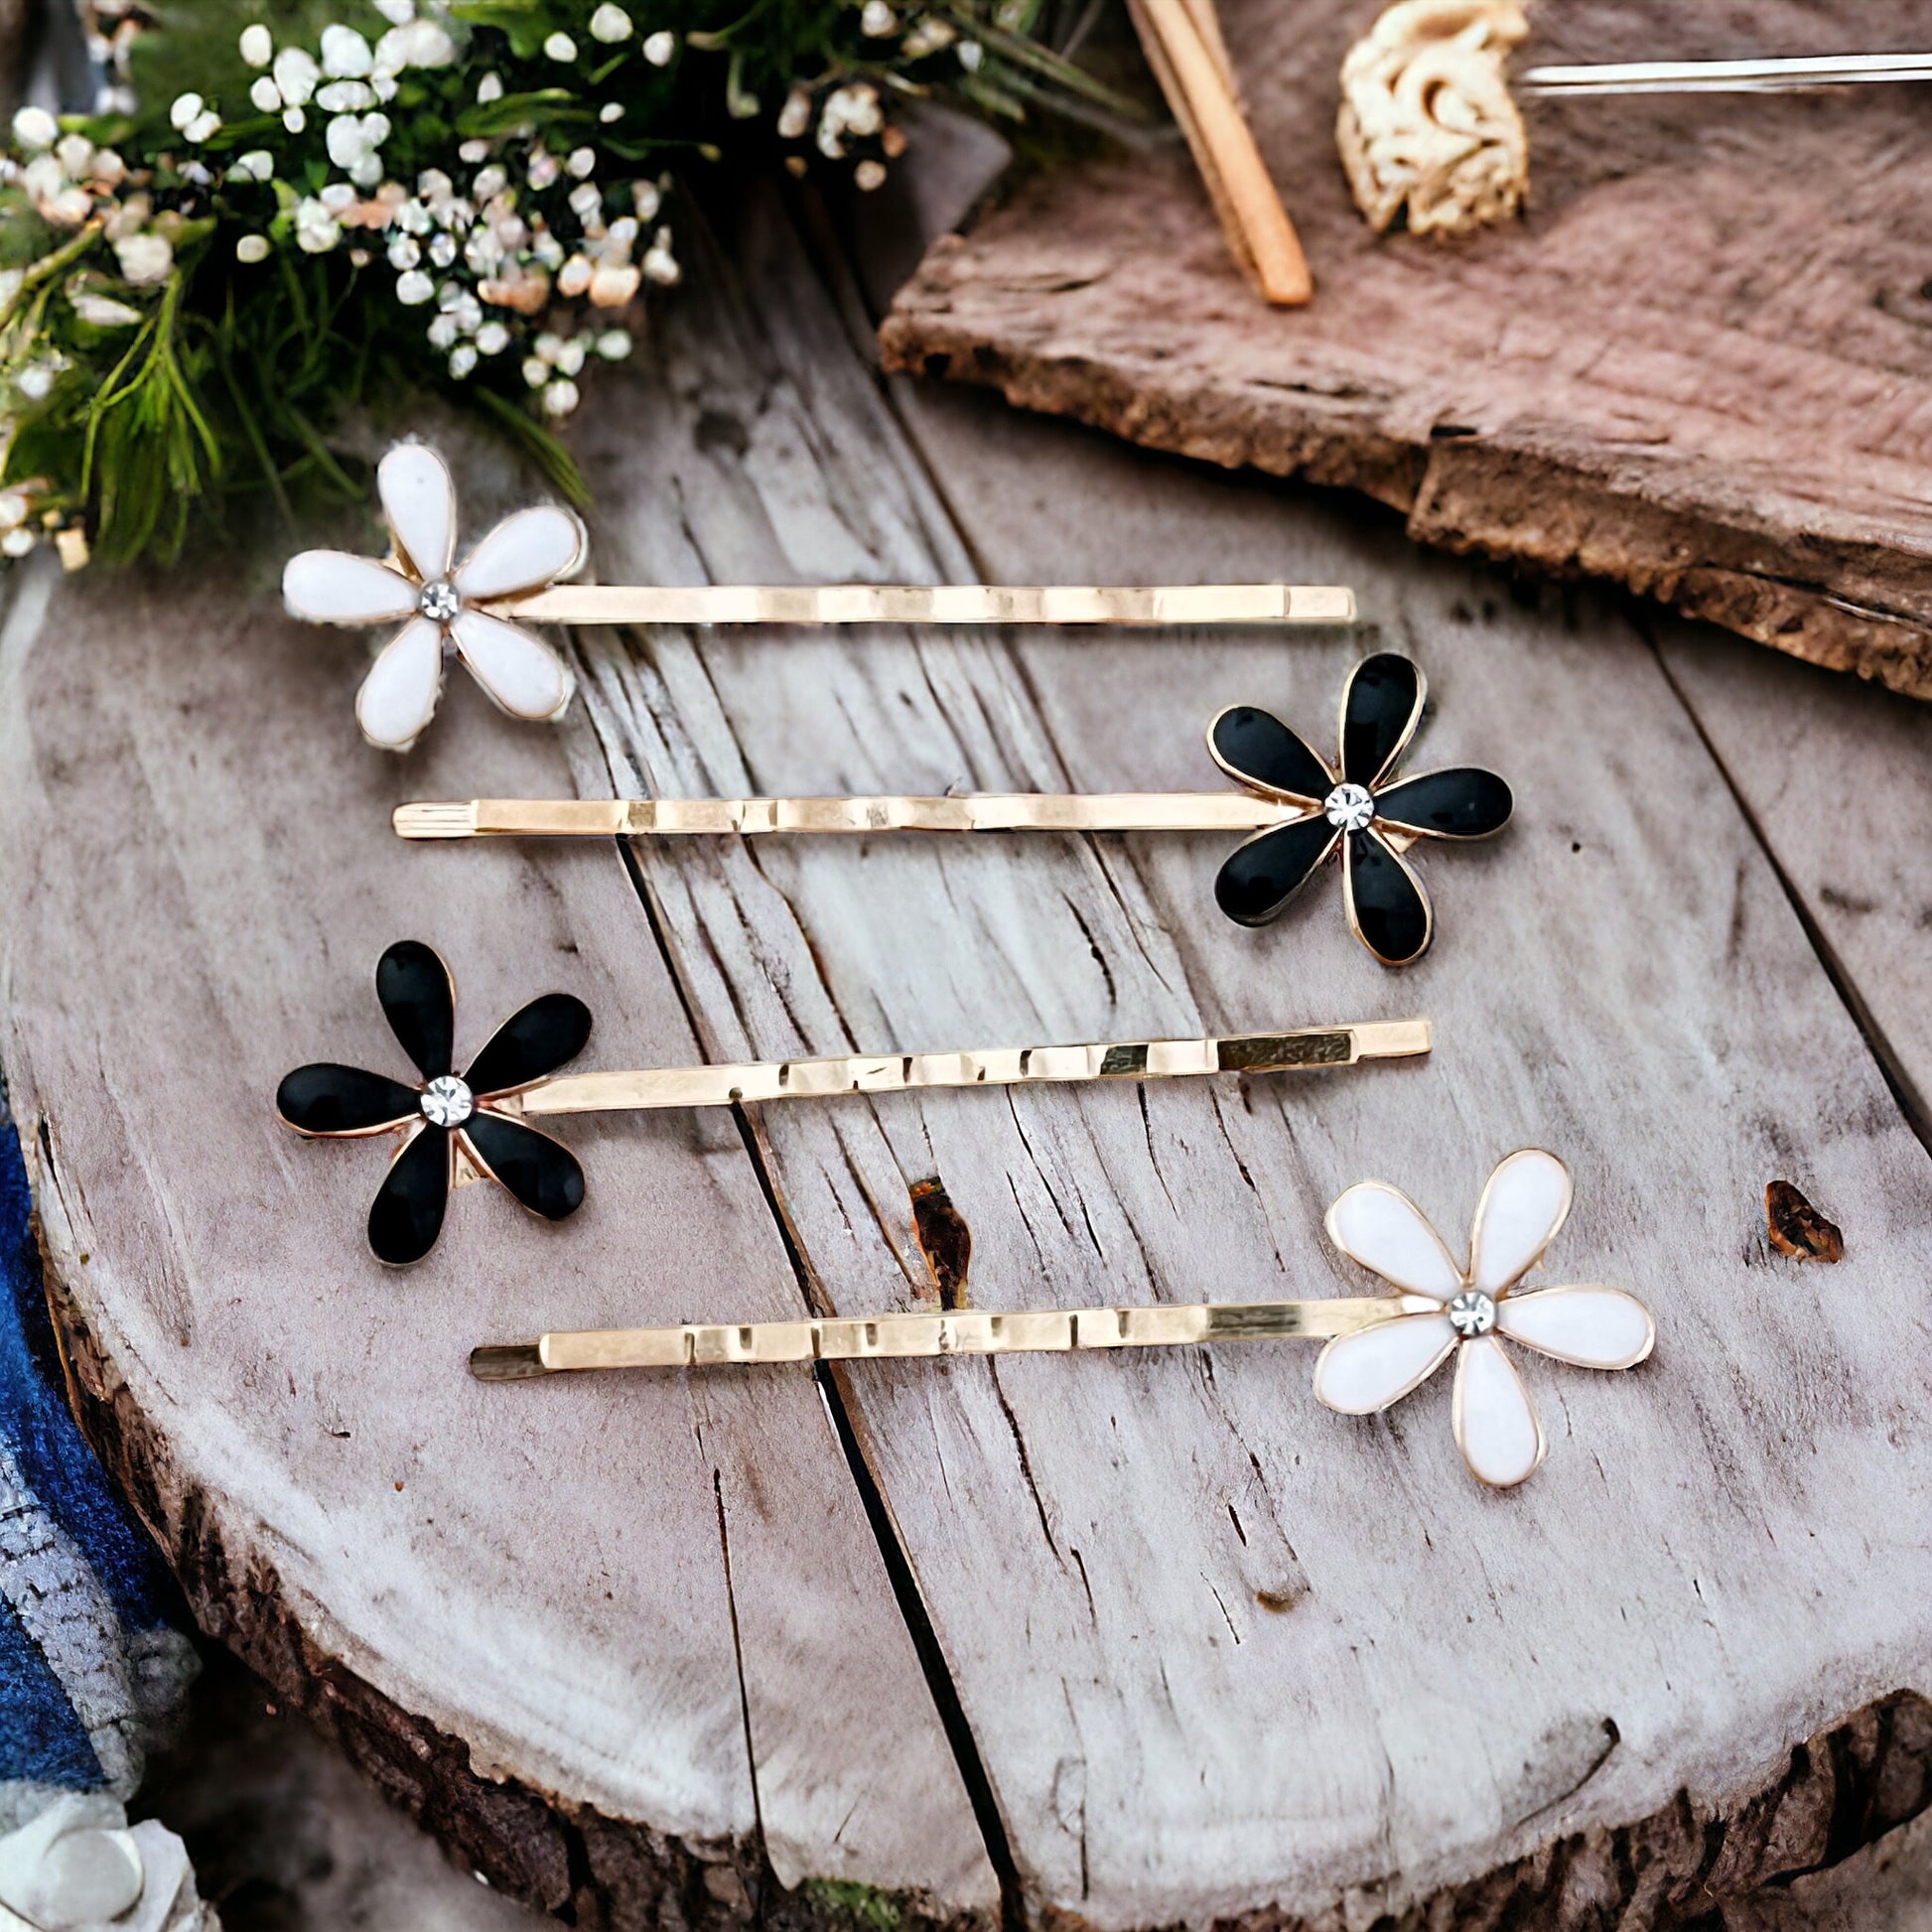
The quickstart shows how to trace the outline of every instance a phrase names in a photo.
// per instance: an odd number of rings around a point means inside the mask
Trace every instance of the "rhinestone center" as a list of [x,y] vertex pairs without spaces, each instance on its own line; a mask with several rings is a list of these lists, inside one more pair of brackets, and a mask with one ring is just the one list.
[[471,1088],[461,1079],[451,1074],[431,1080],[421,1094],[420,1105],[422,1113],[431,1124],[445,1128],[459,1127],[474,1113],[475,1103]]
[[1496,1305],[1491,1297],[1479,1291],[1467,1289],[1449,1302],[1446,1311],[1452,1326],[1461,1338],[1471,1338],[1487,1334],[1496,1326]]
[[1366,829],[1375,815],[1374,801],[1369,791],[1362,786],[1351,782],[1345,782],[1336,786],[1327,796],[1322,809],[1329,823],[1346,832],[1357,832]]
[[435,622],[448,624],[462,611],[461,596],[451,582],[439,580],[425,585],[419,596],[418,606],[421,616]]

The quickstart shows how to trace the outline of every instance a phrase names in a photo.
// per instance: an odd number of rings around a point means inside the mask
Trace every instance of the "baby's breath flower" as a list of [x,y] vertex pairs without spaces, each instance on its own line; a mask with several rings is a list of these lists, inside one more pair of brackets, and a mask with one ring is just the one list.
[[566,34],[560,31],[551,34],[543,43],[543,51],[546,57],[555,62],[567,64],[576,60],[578,52],[575,42]]
[[398,26],[407,24],[415,18],[414,0],[373,0],[374,9],[387,21]]
[[318,106],[331,113],[357,112],[374,104],[375,92],[367,82],[357,79],[338,79],[327,82],[319,88],[315,97]]
[[409,198],[402,201],[395,209],[393,218],[396,226],[409,236],[420,236],[429,233],[434,224],[432,213],[420,199]]
[[305,130],[307,123],[306,111],[301,106],[292,106],[285,109],[282,116],[283,124],[290,133],[300,133]]
[[333,214],[340,216],[353,207],[357,199],[352,186],[343,183],[334,183],[326,186],[321,190],[318,198],[324,207]]
[[542,392],[542,404],[546,413],[559,418],[569,415],[577,409],[581,400],[580,392],[575,382],[566,378],[560,378],[547,383]]
[[579,181],[588,179],[596,170],[597,160],[595,150],[589,147],[581,147],[572,151],[565,164],[567,172]]
[[589,31],[593,39],[606,44],[616,44],[628,38],[634,29],[631,17],[620,6],[613,4],[602,4],[597,8],[589,24]]
[[911,60],[923,59],[950,46],[957,37],[956,30],[947,22],[937,19],[927,19],[917,24],[901,43],[902,55]]
[[0,553],[17,560],[31,553],[38,543],[37,532],[23,525],[0,536]]
[[33,152],[51,147],[60,136],[59,124],[54,115],[43,107],[29,106],[20,109],[13,118],[12,131],[22,149]]
[[255,264],[267,259],[271,251],[271,245],[267,237],[259,234],[248,234],[238,239],[235,246],[235,253],[238,260],[246,264]]
[[652,243],[643,260],[642,271],[645,277],[658,286],[675,286],[681,279],[681,268],[673,255],[670,229],[666,227],[658,229]]
[[0,531],[10,531],[19,527],[25,522],[30,512],[30,505],[25,494],[16,488],[0,492]]
[[467,377],[476,368],[479,358],[479,353],[475,344],[464,343],[457,345],[450,355],[449,368],[451,375],[459,380]]
[[422,259],[421,245],[411,234],[401,233],[392,238],[387,249],[387,258],[391,266],[400,271],[416,268]]
[[458,147],[459,158],[468,164],[475,164],[486,160],[490,152],[490,144],[486,139],[475,138],[464,142]]
[[777,117],[776,130],[781,139],[794,140],[803,136],[809,127],[811,114],[811,96],[805,88],[794,86],[787,95]]
[[482,324],[475,338],[477,349],[483,355],[496,355],[508,346],[511,339],[509,330],[502,322],[492,320]]
[[298,247],[309,253],[329,252],[337,246],[341,237],[341,227],[334,212],[326,201],[318,198],[305,198],[297,204],[294,213],[294,231]]
[[897,31],[897,21],[888,0],[866,0],[861,16],[861,33],[872,38],[888,38]]
[[629,333],[621,329],[602,332],[596,340],[596,348],[599,355],[606,360],[619,361],[626,358],[632,353],[633,340]]
[[191,120],[182,132],[189,142],[199,145],[208,140],[222,125],[220,118],[214,111],[206,109]]
[[649,64],[660,68],[668,66],[674,57],[676,50],[676,36],[668,30],[659,30],[649,35],[642,43],[642,51],[645,59]]
[[648,181],[637,181],[632,184],[632,199],[637,218],[641,221],[648,221],[654,218],[661,206],[661,193],[656,184]]
[[287,47],[275,56],[272,69],[273,78],[285,106],[300,107],[312,97],[321,78],[321,71],[315,60],[301,48]]
[[273,57],[273,39],[269,29],[259,22],[245,27],[239,38],[239,53],[245,64],[251,68],[260,69],[268,67]]
[[520,371],[528,387],[539,390],[550,378],[550,364],[539,356],[533,355],[524,360]]
[[476,98],[479,104],[490,104],[502,98],[504,91],[503,81],[496,73],[489,73],[484,75],[478,84]]
[[962,41],[958,48],[957,58],[962,69],[971,73],[977,73],[981,67],[984,57],[984,50],[981,44],[975,41]]
[[261,113],[275,113],[281,111],[284,104],[279,86],[271,76],[264,74],[257,77],[251,84],[249,96],[251,102]]
[[396,73],[411,69],[434,69],[451,65],[457,58],[456,45],[447,30],[434,20],[415,19],[394,27],[382,37],[375,51],[375,64],[378,69]]
[[147,286],[165,281],[173,271],[174,257],[172,243],[163,235],[147,232],[130,234],[113,241],[123,280],[134,286]]
[[854,172],[855,185],[863,192],[872,192],[883,186],[889,175],[885,165],[876,159],[868,158],[859,162]]
[[505,191],[508,183],[507,170],[499,165],[492,165],[480,171],[472,183],[472,196],[479,204],[486,204]]
[[459,245],[454,235],[445,230],[435,235],[429,245],[429,255],[433,264],[439,268],[447,268],[454,263],[459,252]]
[[273,178],[274,158],[268,150],[257,149],[248,151],[233,158],[228,165],[229,177],[258,182],[266,182]]
[[69,296],[70,306],[81,321],[98,328],[121,328],[138,324],[142,319],[142,313],[132,306],[96,292],[83,291]]
[[170,120],[175,129],[182,132],[203,113],[206,104],[201,94],[191,91],[182,93],[173,102],[170,111]]
[[435,292],[434,283],[428,274],[419,269],[412,269],[399,276],[396,288],[397,300],[406,306],[416,307],[427,303],[433,299]]
[[599,117],[601,124],[612,125],[622,118],[624,110],[622,103],[615,101],[607,102],[600,110]]
[[398,90],[398,83],[393,73],[378,68],[371,75],[368,84],[372,95],[379,102],[387,102],[394,98]]
[[322,67],[325,72],[334,77],[359,77],[368,74],[374,63],[369,43],[358,31],[343,25],[335,24],[324,28],[321,38]]

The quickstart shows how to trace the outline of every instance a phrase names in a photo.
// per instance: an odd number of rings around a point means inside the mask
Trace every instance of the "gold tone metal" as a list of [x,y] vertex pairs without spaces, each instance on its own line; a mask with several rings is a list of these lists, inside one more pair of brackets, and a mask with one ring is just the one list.
[[393,811],[394,830],[406,840],[436,840],[512,835],[593,837],[792,833],[976,832],[1259,831],[1310,815],[1311,806],[1250,791],[1197,793],[1017,794],[796,798],[587,800],[548,801],[499,799],[402,804]]
[[992,1049],[920,1054],[864,1055],[555,1076],[489,1102],[494,1112],[531,1117],[592,1112],[727,1105],[801,1097],[1105,1079],[1196,1076],[1227,1072],[1273,1072],[1351,1065],[1362,1059],[1422,1055],[1431,1049],[1430,1022],[1414,1020],[1206,1038]]
[[994,1311],[895,1312],[866,1316],[550,1332],[533,1342],[480,1347],[471,1352],[471,1373],[479,1379],[500,1381],[568,1371],[724,1366],[1178,1346],[1219,1341],[1333,1337],[1439,1306],[1426,1297],[1402,1296],[1287,1302]]
[[1134,587],[881,586],[853,584],[824,586],[556,586],[531,596],[480,605],[492,616],[530,622],[671,624],[861,624],[878,623],[1126,625],[1337,624],[1354,621],[1356,600],[1348,587],[1270,584]]

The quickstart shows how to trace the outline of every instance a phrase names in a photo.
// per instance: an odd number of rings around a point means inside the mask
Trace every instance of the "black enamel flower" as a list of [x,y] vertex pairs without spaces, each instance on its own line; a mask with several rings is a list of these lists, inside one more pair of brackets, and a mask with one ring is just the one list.
[[1506,780],[1480,767],[1451,767],[1392,782],[1391,774],[1421,719],[1427,685],[1418,666],[1399,654],[1381,652],[1354,666],[1342,696],[1338,765],[1332,769],[1303,739],[1265,710],[1242,706],[1223,711],[1208,728],[1208,750],[1225,773],[1254,790],[1309,807],[1307,814],[1262,831],[1238,848],[1221,867],[1214,892],[1221,909],[1236,922],[1253,927],[1273,921],[1339,849],[1346,912],[1356,936],[1383,965],[1404,965],[1421,956],[1432,940],[1433,916],[1427,894],[1401,853],[1418,837],[1474,840],[1502,830],[1514,805]]
[[453,1073],[455,991],[450,971],[432,947],[408,940],[388,947],[377,964],[376,993],[393,1033],[424,1078],[414,1087],[373,1072],[335,1063],[312,1063],[287,1074],[278,1088],[277,1108],[285,1123],[308,1138],[354,1138],[395,1133],[401,1142],[369,1212],[369,1245],[379,1261],[400,1267],[424,1258],[439,1236],[460,1158],[477,1175],[498,1181],[529,1211],[559,1221],[581,1205],[585,1187],[582,1168],[568,1149],[519,1120],[505,1103],[579,1054],[588,1039],[593,1017],[580,999],[556,992],[530,1002],[501,1026],[460,1077]]

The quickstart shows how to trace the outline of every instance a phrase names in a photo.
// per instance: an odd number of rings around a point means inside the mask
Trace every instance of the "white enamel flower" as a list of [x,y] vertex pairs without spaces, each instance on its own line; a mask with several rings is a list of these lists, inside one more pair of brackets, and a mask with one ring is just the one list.
[[1331,1206],[1324,1225],[1339,1250],[1418,1301],[1433,1305],[1327,1341],[1315,1365],[1314,1391],[1323,1404],[1348,1415],[1383,1411],[1420,1386],[1453,1352],[1457,1355],[1451,1418],[1457,1443],[1476,1477],[1499,1488],[1523,1481],[1538,1467],[1548,1448],[1537,1413],[1505,1349],[1504,1337],[1572,1365],[1604,1369],[1631,1368],[1651,1354],[1655,1325],[1642,1304],[1621,1289],[1598,1286],[1519,1288],[1563,1225],[1573,1197],[1570,1176],[1561,1160],[1537,1149],[1508,1155],[1490,1175],[1475,1211],[1468,1268],[1459,1268],[1430,1222],[1405,1195],[1382,1181],[1349,1187]]
[[359,626],[401,621],[404,626],[381,650],[356,695],[356,718],[365,737],[381,750],[408,751],[434,715],[441,690],[446,650],[455,652],[496,706],[512,717],[537,723],[561,717],[570,702],[575,682],[565,662],[547,643],[486,608],[494,601],[533,593],[580,568],[588,540],[577,516],[553,505],[527,508],[500,521],[456,568],[457,508],[453,480],[439,455],[425,444],[410,442],[391,448],[377,468],[378,490],[393,541],[393,555],[380,561],[335,551],[309,551],[290,559],[284,574],[284,598],[291,615],[310,621]]

